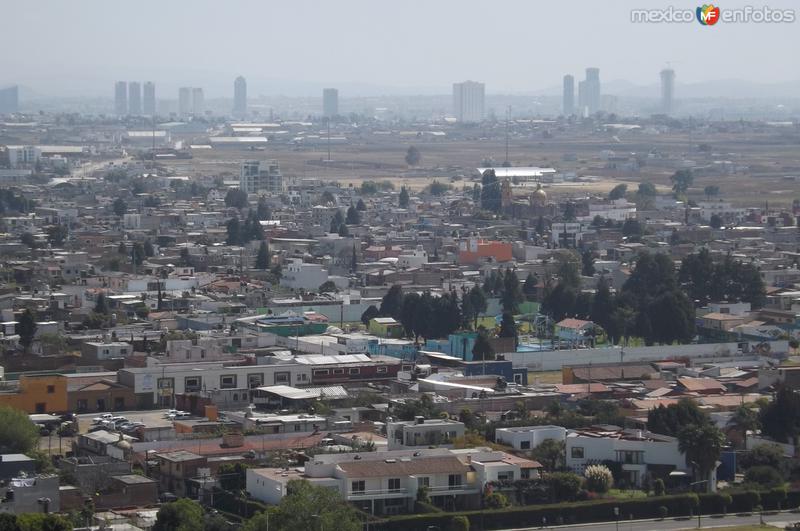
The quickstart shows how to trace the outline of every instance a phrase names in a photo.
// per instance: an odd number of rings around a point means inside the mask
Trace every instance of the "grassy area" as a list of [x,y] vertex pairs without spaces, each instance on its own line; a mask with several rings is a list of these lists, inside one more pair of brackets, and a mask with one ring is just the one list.
[[621,500],[626,499],[631,499],[646,498],[648,494],[641,490],[631,489],[632,490],[610,489],[608,493],[607,492],[607,497]]
[[754,525],[732,526],[714,527],[714,531],[764,531],[777,529],[777,526],[766,525]]
[[544,371],[542,372],[529,372],[528,376],[529,382],[537,381],[541,384],[562,384],[562,371]]

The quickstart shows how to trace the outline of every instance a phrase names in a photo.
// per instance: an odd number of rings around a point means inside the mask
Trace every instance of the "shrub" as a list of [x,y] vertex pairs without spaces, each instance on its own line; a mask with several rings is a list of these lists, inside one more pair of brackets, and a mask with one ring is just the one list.
[[545,478],[546,483],[550,490],[551,499],[554,501],[573,501],[577,496],[581,489],[581,478],[576,474],[567,472],[549,473]]
[[613,484],[613,476],[609,468],[603,465],[590,465],[585,468],[584,476],[585,476],[588,490],[599,493],[604,493],[608,491]]
[[510,506],[509,502],[506,496],[501,493],[495,492],[488,495],[484,498],[484,506],[488,509],[500,509]]
[[668,516],[669,512],[669,511],[667,507],[662,505],[658,507],[658,511],[660,519],[664,519]]
[[469,531],[470,527],[470,523],[469,519],[465,516],[456,516],[451,519],[449,528],[453,531]]
[[761,499],[763,505],[769,509],[773,509],[780,510],[783,502],[787,499],[787,488],[780,486],[771,489],[768,491],[762,494]]
[[763,466],[753,466],[746,471],[744,478],[745,482],[752,483],[767,487],[773,487],[783,483],[783,478],[778,470],[771,466],[761,465]]
[[661,496],[665,495],[666,491],[664,482],[661,478],[657,478],[653,484],[653,490],[655,496]]

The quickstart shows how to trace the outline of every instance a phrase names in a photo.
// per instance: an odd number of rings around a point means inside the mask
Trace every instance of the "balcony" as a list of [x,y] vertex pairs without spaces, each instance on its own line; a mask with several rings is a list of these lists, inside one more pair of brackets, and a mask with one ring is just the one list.
[[402,488],[398,489],[379,489],[373,490],[353,491],[348,494],[347,499],[352,500],[378,498],[390,498],[411,497],[412,495],[408,489]]

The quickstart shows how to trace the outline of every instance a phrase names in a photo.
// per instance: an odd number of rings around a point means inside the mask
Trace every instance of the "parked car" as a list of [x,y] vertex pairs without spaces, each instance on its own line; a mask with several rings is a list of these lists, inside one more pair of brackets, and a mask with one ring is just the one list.
[[104,421],[110,420],[113,418],[113,414],[109,413],[104,413],[99,416],[92,419],[92,423],[95,424],[100,424]]

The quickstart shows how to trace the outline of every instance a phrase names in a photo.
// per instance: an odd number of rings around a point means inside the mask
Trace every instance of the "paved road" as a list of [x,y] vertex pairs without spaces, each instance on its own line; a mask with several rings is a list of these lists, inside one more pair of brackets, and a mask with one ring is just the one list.
[[[565,528],[591,528],[591,531],[637,531],[653,531],[697,529],[697,517],[691,519],[683,518],[679,519],[620,521],[618,529],[615,522],[594,523],[548,527],[549,531]],[[757,525],[761,522],[758,514],[750,516],[701,517],[701,527],[706,528],[752,525]],[[775,514],[765,514],[763,518],[765,523],[782,529],[786,524],[800,521],[800,514],[792,513],[787,511]],[[507,529],[503,531],[525,531],[542,530],[541,527]]]

